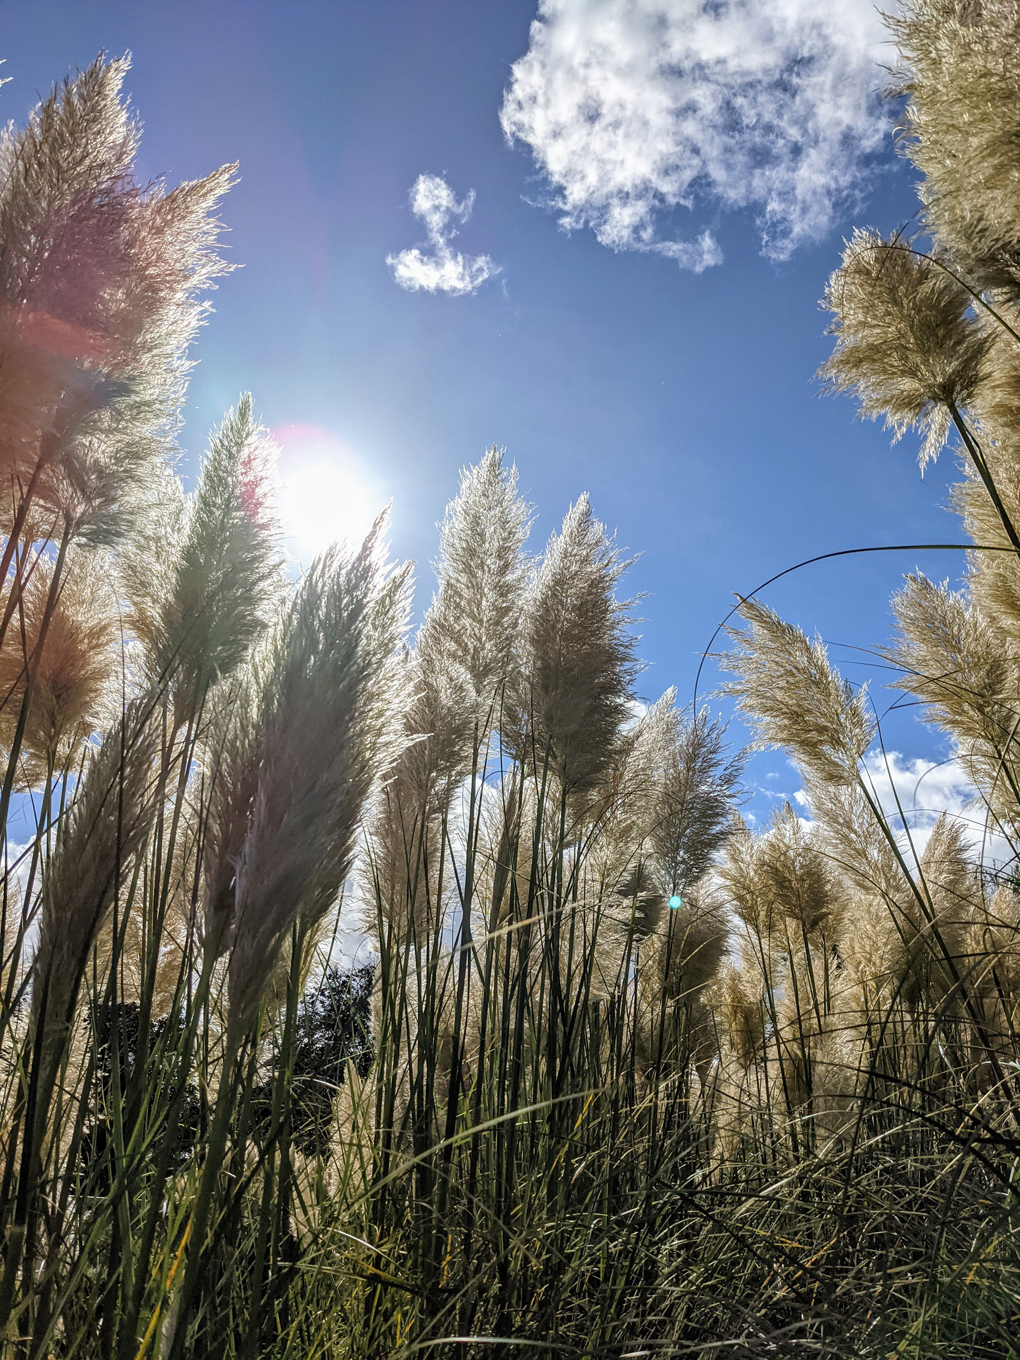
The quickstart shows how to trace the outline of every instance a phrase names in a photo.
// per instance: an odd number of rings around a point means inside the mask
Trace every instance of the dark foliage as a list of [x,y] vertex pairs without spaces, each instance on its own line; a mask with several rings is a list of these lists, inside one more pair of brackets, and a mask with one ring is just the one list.
[[335,1087],[344,1084],[346,1061],[352,1061],[359,1076],[365,1078],[372,1065],[373,1053],[370,1026],[370,1005],[375,973],[373,966],[362,966],[346,972],[333,968],[327,969],[315,989],[304,998],[298,1010],[297,1037],[294,1066],[295,1076],[313,1077]]
[[[298,1006],[289,1113],[290,1135],[297,1149],[307,1156],[323,1155],[327,1149],[333,1102],[340,1086],[345,1082],[347,1062],[352,1062],[359,1077],[365,1077],[372,1066],[373,1052],[370,1023],[374,967],[366,966],[343,971],[330,966]],[[253,1127],[263,1136],[270,1132],[273,1082],[253,1087],[251,1113]]]
[[[125,1002],[101,1008],[96,1019],[93,1044],[96,1083],[93,1119],[82,1130],[80,1157],[84,1168],[107,1189],[112,1182],[114,1149],[112,1104],[115,1100],[124,1101],[135,1081],[141,1031],[140,1009],[137,1003]],[[159,1145],[165,1156],[168,1141],[171,1165],[182,1165],[191,1158],[201,1125],[203,1112],[198,1088],[189,1081],[180,1094],[172,1127],[163,1132]],[[170,1030],[184,1031],[180,1018],[163,1017],[149,1024],[148,1062],[158,1062],[164,1068],[167,1086],[174,1085],[175,1034]]]

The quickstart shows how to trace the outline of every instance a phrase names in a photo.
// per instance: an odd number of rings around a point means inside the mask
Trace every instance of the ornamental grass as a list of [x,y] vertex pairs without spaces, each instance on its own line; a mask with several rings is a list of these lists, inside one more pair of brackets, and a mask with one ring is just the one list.
[[[387,562],[384,516],[361,545],[334,545],[295,582],[285,575],[273,507],[273,446],[246,394],[212,434],[194,491],[187,494],[172,465],[192,343],[221,263],[215,215],[234,168],[170,190],[134,178],[139,133],[120,94],[127,63],[102,60],[58,88],[0,148],[0,470],[4,534],[0,623],[0,825],[5,831],[0,919],[0,1349],[17,1360],[231,1360],[450,1356],[833,1356],[1003,1360],[1020,1354],[1020,873],[1020,469],[1016,187],[1020,18],[1013,0],[915,0],[892,25],[905,64],[902,145],[924,176],[919,236],[856,233],[824,295],[837,343],[823,376],[900,435],[920,431],[922,464],[955,437],[962,462],[956,501],[968,547],[961,589],[910,575],[894,597],[899,632],[884,658],[966,769],[995,860],[947,815],[923,839],[881,803],[870,772],[881,733],[869,692],[843,679],[823,647],[756,599],[743,600],[722,662],[727,690],[758,744],[782,748],[798,768],[804,799],[761,828],[740,816],[742,758],[708,708],[644,696],[626,560],[582,493],[542,549],[529,546],[533,515],[500,448],[466,469],[440,528],[434,600],[412,631],[410,565]],[[340,917],[361,919],[365,956],[354,965],[335,948]],[[26,844],[11,839],[14,801],[33,818]]]

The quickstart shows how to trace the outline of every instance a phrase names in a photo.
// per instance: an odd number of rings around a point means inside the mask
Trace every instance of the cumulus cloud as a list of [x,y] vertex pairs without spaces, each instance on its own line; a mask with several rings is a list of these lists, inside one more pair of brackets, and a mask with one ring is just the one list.
[[663,215],[676,207],[756,208],[766,256],[783,260],[801,243],[821,237],[866,175],[868,158],[888,132],[879,97],[891,51],[873,0],[649,0],[541,0],[527,52],[513,67],[500,114],[506,138],[529,145],[565,228],[592,227],[601,243],[615,249],[654,251],[698,272],[721,261],[721,249],[707,229],[686,242],[664,238]]
[[449,242],[457,233],[456,223],[466,222],[472,210],[475,196],[473,189],[459,203],[451,188],[440,176],[424,174],[419,176],[410,193],[409,200],[412,211],[424,224],[428,238],[426,250],[416,247],[386,257],[398,285],[410,291],[442,292],[454,296],[473,295],[483,283],[501,270],[488,255],[468,256],[452,250]]
[[[988,866],[1005,864],[1013,857],[1008,843],[986,816],[984,807],[958,759],[953,758],[938,762],[922,758],[908,758],[896,751],[872,750],[864,759],[864,773],[873,794],[892,828],[903,828],[905,821],[910,833],[909,842],[918,857],[922,854],[939,816],[946,813],[964,829],[976,855]],[[807,808],[807,800],[803,790],[795,795],[796,802]],[[901,834],[900,838],[906,850],[908,838]]]
[[940,816],[945,812],[962,826],[976,850],[987,849],[985,842],[986,827],[982,808],[973,804],[977,793],[957,759],[936,762],[922,758],[906,758],[900,752],[873,750],[864,758],[864,772],[876,800],[892,826],[902,826],[904,817],[910,830],[910,840],[917,854],[922,854],[931,831]]

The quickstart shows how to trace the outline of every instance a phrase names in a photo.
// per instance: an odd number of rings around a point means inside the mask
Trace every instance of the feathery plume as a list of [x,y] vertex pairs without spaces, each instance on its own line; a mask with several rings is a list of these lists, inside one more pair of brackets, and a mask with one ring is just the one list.
[[820,853],[826,857],[830,871],[836,879],[840,893],[847,892],[849,896],[876,895],[879,900],[893,900],[907,888],[904,870],[861,784],[836,784],[824,781],[809,772],[805,779],[805,788],[817,830],[813,833]]
[[[965,828],[959,821],[942,812],[933,828],[921,858],[920,873],[929,907],[930,919],[914,916],[918,932],[929,932],[935,928],[939,931],[947,954],[956,959],[963,951],[963,939],[982,895],[980,878]],[[928,951],[941,969],[945,961],[933,951]]]
[[503,451],[492,447],[475,467],[462,470],[459,494],[449,505],[440,528],[440,554],[435,566],[439,586],[407,660],[412,698],[405,715],[407,742],[381,796],[371,827],[372,856],[368,869],[369,896],[379,903],[399,942],[411,934],[422,944],[435,930],[442,907],[438,900],[443,827],[458,782],[469,774],[479,744],[499,716],[501,693],[512,663],[526,581],[523,547],[530,525],[530,509],[517,495],[517,469],[503,467]]
[[620,901],[610,914],[636,931],[639,939],[657,931],[668,897],[682,895],[686,907],[688,893],[702,877],[715,854],[732,830],[731,817],[741,757],[725,759],[723,740],[726,728],[710,719],[707,708],[695,715],[676,709],[676,690],[670,687],[619,740],[617,753],[584,812],[594,829],[585,861],[584,875],[600,898]]
[[713,1009],[720,1019],[727,1043],[743,1069],[750,1068],[761,1050],[764,1038],[766,1010],[761,998],[760,989],[752,985],[753,970],[729,960],[724,963],[712,985],[710,998]]
[[121,534],[147,492],[147,473],[170,445],[187,372],[185,352],[206,309],[197,297],[225,268],[213,249],[218,226],[211,213],[231,182],[233,167],[165,194],[159,186],[142,189],[133,177],[140,130],[119,95],[128,60],[105,62],[102,57],[40,104],[22,130],[7,129],[0,143],[0,399],[4,403],[0,452],[5,527],[20,536],[30,503],[94,541],[110,541]]
[[1017,110],[1020,105],[1020,14],[1013,0],[912,0],[887,21],[908,69],[902,87],[909,96],[900,128],[904,150],[923,175],[919,188],[929,225],[975,288],[1001,290],[1013,298],[1020,296],[1020,156],[1017,145]]
[[930,719],[952,735],[958,744],[962,761],[991,808],[1009,824],[1015,824],[1020,793],[1020,747],[1017,736],[1020,719],[1020,678],[1012,646],[963,595],[918,574],[908,576],[903,589],[893,599],[901,634],[890,654],[906,673],[894,684],[917,695],[925,704]]
[[[444,825],[457,785],[469,770],[473,733],[473,698],[462,671],[448,669],[420,633],[417,647],[404,657],[405,690],[410,696],[403,713],[404,744],[374,807],[370,831],[371,854],[365,865],[367,900],[382,910],[383,919],[393,928],[395,942],[404,943],[412,937],[423,945],[435,931],[441,912],[439,875]],[[374,908],[366,924],[373,932],[379,924]]]
[[819,851],[813,837],[788,802],[773,813],[768,834],[763,839],[761,865],[765,891],[778,910],[791,922],[808,934],[824,926],[827,931],[831,927],[836,900],[825,858]]
[[739,754],[727,759],[724,745],[725,725],[711,719],[707,707],[683,716],[673,708],[674,720],[663,754],[664,759],[655,806],[650,840],[656,865],[669,894],[679,893],[699,880],[732,830],[732,816],[743,759]]
[[508,672],[519,629],[528,567],[522,552],[531,524],[531,509],[517,494],[517,470],[503,466],[503,450],[492,446],[476,466],[462,470],[459,492],[440,523],[440,553],[435,565],[439,588],[422,630],[424,637],[431,635],[431,651],[448,666],[459,667],[466,676],[481,717],[490,709]]
[[212,436],[194,496],[182,499],[178,488],[172,487],[146,527],[121,555],[123,580],[134,605],[130,620],[147,651],[153,678],[171,682],[178,721],[195,711],[210,683],[234,670],[269,623],[280,583],[276,522],[268,506],[275,449],[265,430],[254,417],[251,395],[245,393]]
[[1013,885],[999,885],[990,901],[986,896],[980,897],[975,904],[966,944],[966,970],[988,1034],[995,1038],[1003,1052],[1009,1054],[1020,1016],[1020,898]]
[[532,586],[524,628],[525,671],[518,733],[509,736],[518,753],[541,766],[548,753],[552,771],[568,794],[583,794],[592,788],[612,759],[632,696],[632,687],[638,668],[634,658],[635,640],[625,632],[631,602],[616,601],[614,589],[628,563],[621,560],[602,524],[593,519],[587,496],[582,496],[567,513],[560,534],[553,533]]
[[758,747],[788,747],[805,771],[829,784],[851,784],[857,777],[858,764],[871,743],[875,725],[868,715],[866,686],[856,691],[831,666],[821,640],[810,641],[799,628],[784,622],[774,611],[755,600],[743,602],[739,611],[750,626],[746,632],[731,632],[739,646],[725,656],[722,664],[741,678],[726,685],[723,691],[736,697],[739,709],[756,732]]
[[654,827],[656,802],[662,783],[662,774],[680,719],[675,707],[676,690],[671,688],[646,710],[637,723],[621,732],[613,759],[602,775],[584,810],[585,824],[591,828],[583,867],[585,896],[598,900],[618,898],[613,914],[643,935],[653,930],[666,900],[659,874],[653,868],[650,857],[650,834]]
[[882,418],[897,440],[909,429],[918,427],[925,437],[918,455],[921,469],[940,452],[948,434],[953,412],[970,405],[985,375],[990,336],[971,314],[972,297],[965,287],[939,261],[914,252],[900,239],[883,240],[876,232],[857,230],[847,245],[840,268],[830,277],[822,304],[834,317],[828,332],[837,338],[834,354],[819,371],[835,391],[856,393],[861,414],[871,419]]
[[646,985],[650,975],[655,981],[655,990],[660,998],[663,992],[671,999],[693,999],[711,982],[725,955],[730,936],[725,897],[710,885],[703,884],[687,893],[681,906],[668,912],[651,938],[642,944],[641,959]]
[[848,915],[849,927],[840,939],[840,951],[857,982],[874,995],[883,996],[889,1005],[895,997],[910,1007],[942,998],[955,986],[952,960],[960,960],[959,974],[969,971],[964,959],[968,927],[981,892],[964,830],[943,814],[935,824],[920,860],[914,891],[904,880],[898,890],[878,894],[864,892],[856,898]]
[[[986,362],[987,375],[976,398],[973,410],[984,469],[973,458],[963,466],[964,477],[952,490],[952,502],[973,542],[993,551],[977,551],[969,557],[967,575],[970,598],[1010,649],[1020,612],[1020,559],[1016,551],[1016,537],[1010,528],[1020,521],[1020,348],[1013,334],[1000,327],[990,328],[992,339]],[[997,301],[1000,314],[1010,317],[1014,332],[1020,325],[1015,308]],[[990,481],[995,487],[995,497],[988,495]]]
[[694,1069],[704,1091],[719,1053],[719,1027],[704,997],[724,955],[726,939],[725,922],[704,915],[684,923],[672,916],[668,933],[658,933],[642,947],[638,984],[636,1055],[644,1076],[663,1075],[670,1069],[686,1076]]
[[209,720],[203,733],[204,769],[207,781],[202,838],[202,938],[205,951],[217,959],[227,951],[234,918],[236,875],[257,790],[264,737],[267,647],[262,647],[233,675],[216,686],[211,694]]
[[111,688],[120,661],[118,611],[104,561],[82,550],[70,550],[52,602],[53,564],[42,554],[35,560],[0,650],[0,748],[12,749],[27,690],[28,701],[21,752],[21,771],[25,783],[31,787],[45,774],[66,768],[83,742],[108,723],[115,703]]
[[145,695],[126,707],[121,721],[113,727],[88,762],[72,805],[61,824],[54,853],[43,879],[39,943],[33,970],[33,1014],[39,1018],[45,1012],[44,1050],[48,1062],[57,1063],[91,949],[111,907],[118,882],[143,844],[151,821],[156,727],[149,718],[151,699]]
[[762,1074],[768,1012],[763,996],[760,966],[742,950],[738,958],[725,961],[706,992],[706,1001],[710,1007],[719,1037],[719,1060],[713,1086],[714,1124],[717,1154],[726,1160],[738,1156],[741,1142],[749,1134],[754,1116],[767,1108],[767,1084],[763,1091]]
[[762,868],[764,840],[754,835],[743,819],[737,814],[717,869],[719,884],[733,913],[745,926],[752,943],[767,941],[778,922],[777,904],[766,883]]
[[334,903],[351,868],[358,825],[378,772],[391,766],[399,748],[403,702],[398,649],[408,610],[408,570],[387,574],[378,557],[379,522],[355,557],[332,548],[312,565],[282,631],[267,700],[266,728],[257,789],[237,873],[229,971],[231,1031],[238,1040],[250,1028],[284,936],[298,920],[310,929]]
[[[951,489],[952,505],[961,515],[966,532],[974,543],[993,550],[970,554],[966,574],[969,602],[981,615],[985,623],[1001,640],[1004,647],[1009,650],[1020,618],[1020,559],[1015,551],[1001,515],[986,493],[982,480],[972,467],[964,466],[964,478]],[[1011,432],[1004,435],[1000,427],[993,441],[987,444],[989,464],[1001,503],[1010,523],[1020,523],[1020,451]],[[990,429],[985,417],[986,405],[983,401],[981,415],[983,431]]]

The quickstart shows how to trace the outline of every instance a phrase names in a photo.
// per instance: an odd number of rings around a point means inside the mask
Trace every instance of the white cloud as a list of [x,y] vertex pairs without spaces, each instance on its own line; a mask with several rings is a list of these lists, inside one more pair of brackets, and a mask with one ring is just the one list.
[[877,94],[888,78],[878,65],[892,56],[873,0],[541,0],[528,51],[513,67],[500,116],[505,134],[530,146],[566,228],[591,227],[602,243],[615,249],[654,250],[697,272],[722,260],[721,250],[708,230],[692,241],[660,239],[664,211],[680,206],[756,207],[766,256],[782,260],[804,241],[819,238],[832,223],[834,212],[862,182],[868,158],[888,132]]
[[465,222],[472,211],[475,195],[472,189],[460,203],[448,184],[438,176],[422,174],[415,183],[408,198],[412,211],[425,224],[429,249],[411,248],[387,257],[387,263],[393,271],[395,282],[409,291],[443,292],[456,297],[474,294],[484,282],[501,270],[488,255],[466,256],[451,249],[450,242],[458,229],[452,224]]
[[922,854],[936,821],[944,811],[964,829],[976,853],[986,865],[1003,864],[1013,857],[1009,845],[986,816],[984,809],[958,758],[937,762],[921,758],[906,758],[900,752],[873,750],[864,759],[864,769],[872,791],[892,827],[903,827],[900,808],[910,829],[910,842],[917,856]]

